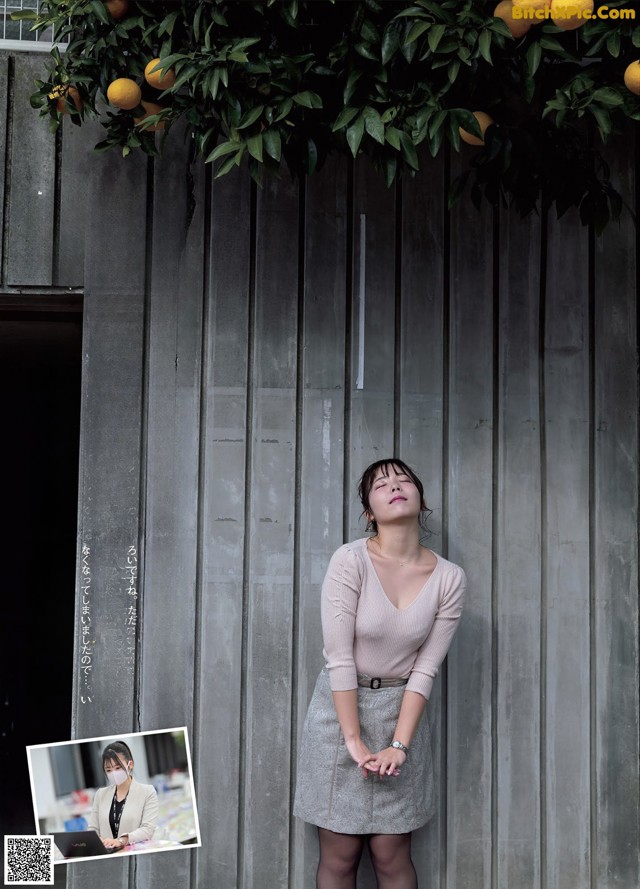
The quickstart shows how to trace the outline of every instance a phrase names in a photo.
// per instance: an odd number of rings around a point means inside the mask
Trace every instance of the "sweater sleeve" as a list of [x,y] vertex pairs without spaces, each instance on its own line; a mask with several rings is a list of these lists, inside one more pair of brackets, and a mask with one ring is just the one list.
[[129,833],[128,838],[128,843],[131,844],[151,839],[156,830],[158,815],[158,800],[156,791],[153,786],[148,785],[143,807],[140,826]]
[[332,556],[322,585],[321,602],[321,614],[324,646],[332,691],[350,690],[357,688],[357,676],[353,653],[356,615],[362,581],[362,570],[359,560],[351,548],[343,545]]
[[419,648],[413,668],[406,689],[420,693],[428,700],[436,676],[450,646],[461,616],[467,582],[465,572],[459,566],[452,566],[444,583],[444,590],[434,622],[425,641]]

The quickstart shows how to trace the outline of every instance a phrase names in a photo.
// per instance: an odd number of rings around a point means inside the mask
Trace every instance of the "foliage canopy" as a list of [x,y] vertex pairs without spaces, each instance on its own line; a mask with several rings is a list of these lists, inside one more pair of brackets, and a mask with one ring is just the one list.
[[[135,148],[155,155],[173,122],[184,117],[197,153],[214,164],[219,177],[246,159],[251,176],[260,184],[266,171],[277,173],[283,162],[295,176],[319,171],[330,151],[369,155],[390,186],[401,175],[414,175],[419,168],[418,148],[423,142],[435,158],[448,141],[456,152],[461,149],[459,128],[481,137],[474,110],[486,111],[496,123],[487,129],[483,147],[465,149],[469,167],[450,184],[449,205],[457,201],[469,182],[473,203],[514,204],[522,215],[554,204],[559,217],[571,206],[579,207],[583,224],[593,223],[597,233],[622,212],[623,200],[610,182],[608,167],[594,142],[630,134],[633,122],[640,120],[640,99],[623,85],[625,67],[640,57],[640,19],[594,17],[576,30],[563,31],[548,18],[516,40],[502,19],[493,16],[495,3],[482,0],[416,0],[409,2],[357,0],[129,0],[125,16],[114,21],[103,0],[47,0],[38,14],[26,10],[17,16],[34,19],[35,29],[53,26],[58,42],[69,41],[64,53],[54,46],[47,80],[39,81],[31,103],[49,117],[54,130],[62,118],[52,91],[70,84],[78,88],[84,104],[65,103],[74,123],[99,116],[107,132],[98,150],[119,146],[125,155]],[[142,99],[164,107],[136,125],[145,110],[115,111],[104,107],[108,85],[119,76],[135,79],[142,87]],[[143,80],[145,66],[155,57],[176,74],[175,84],[161,93]],[[162,121],[167,125],[158,143],[148,128]],[[618,0],[605,5],[619,11],[630,8]]]

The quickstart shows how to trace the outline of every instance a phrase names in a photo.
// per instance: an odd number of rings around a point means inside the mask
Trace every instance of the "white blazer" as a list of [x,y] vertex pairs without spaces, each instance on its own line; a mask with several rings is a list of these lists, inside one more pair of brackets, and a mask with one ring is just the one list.
[[[119,836],[128,835],[128,842],[133,843],[151,839],[156,829],[158,816],[158,802],[156,790],[152,785],[142,784],[133,779],[129,791],[122,813],[119,828]],[[112,838],[112,833],[109,818],[115,787],[108,786],[98,789],[94,797],[93,806],[88,825],[89,829],[96,830],[101,837]]]

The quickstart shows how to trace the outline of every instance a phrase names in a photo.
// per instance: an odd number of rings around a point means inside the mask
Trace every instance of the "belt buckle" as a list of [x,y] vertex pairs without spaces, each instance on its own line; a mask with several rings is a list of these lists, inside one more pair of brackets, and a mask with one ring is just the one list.
[[381,681],[382,681],[380,677],[375,677],[377,678],[372,678],[370,682],[370,688],[373,689],[379,689],[381,686]]

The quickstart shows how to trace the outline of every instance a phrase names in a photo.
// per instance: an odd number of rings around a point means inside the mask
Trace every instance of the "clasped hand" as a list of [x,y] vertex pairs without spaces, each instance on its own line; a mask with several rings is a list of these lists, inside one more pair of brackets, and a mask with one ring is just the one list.
[[367,778],[370,772],[378,774],[381,780],[386,776],[397,777],[400,773],[400,768],[406,760],[406,753],[396,748],[388,747],[377,753],[372,753],[361,740],[345,742],[348,752],[361,770],[363,778]]

